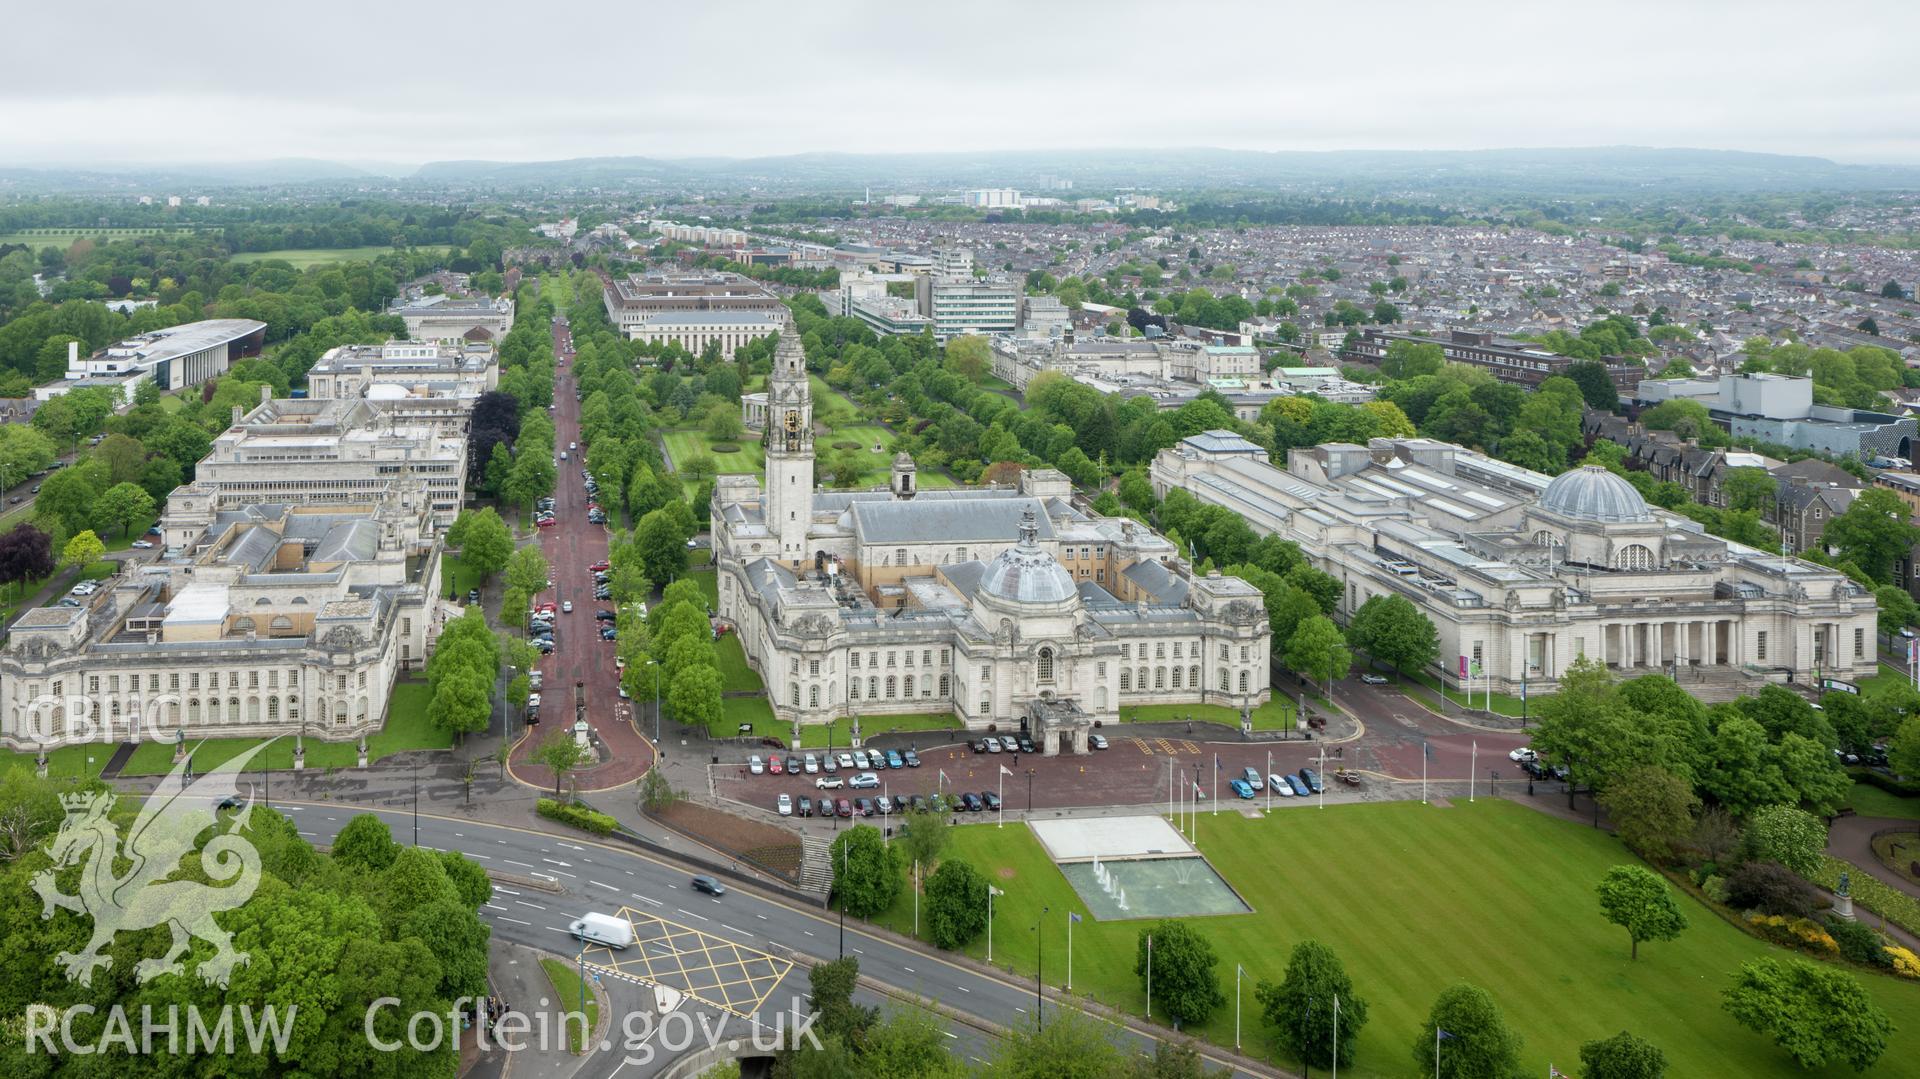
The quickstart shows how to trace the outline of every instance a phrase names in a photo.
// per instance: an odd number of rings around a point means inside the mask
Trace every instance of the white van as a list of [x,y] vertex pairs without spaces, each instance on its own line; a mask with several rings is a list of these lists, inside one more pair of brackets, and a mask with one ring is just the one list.
[[597,913],[588,913],[570,924],[568,929],[571,934],[583,942],[596,944],[617,949],[625,949],[635,941],[635,935],[631,923],[625,919]]

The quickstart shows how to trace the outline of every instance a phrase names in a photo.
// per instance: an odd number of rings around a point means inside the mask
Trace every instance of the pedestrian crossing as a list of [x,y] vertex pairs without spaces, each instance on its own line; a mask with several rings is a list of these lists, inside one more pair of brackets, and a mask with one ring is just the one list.
[[1136,737],[1127,739],[1138,751],[1147,756],[1154,756],[1157,752],[1168,756],[1189,755],[1198,755],[1201,751],[1197,744],[1189,740],[1158,738],[1144,739]]

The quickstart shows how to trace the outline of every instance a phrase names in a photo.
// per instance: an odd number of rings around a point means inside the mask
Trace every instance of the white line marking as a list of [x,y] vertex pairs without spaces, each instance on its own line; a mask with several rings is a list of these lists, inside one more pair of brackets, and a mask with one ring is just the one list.
[[534,867],[530,864],[510,859],[503,859],[507,864],[524,867],[524,868],[533,869]]
[[502,915],[499,920],[504,921],[511,922],[522,925],[531,925],[532,923]]
[[596,881],[589,880],[588,883],[605,889],[611,891],[617,891],[617,889],[613,886]]
[[515,900],[516,904],[523,906],[541,910],[545,910],[548,908],[543,905],[528,902],[521,900]]

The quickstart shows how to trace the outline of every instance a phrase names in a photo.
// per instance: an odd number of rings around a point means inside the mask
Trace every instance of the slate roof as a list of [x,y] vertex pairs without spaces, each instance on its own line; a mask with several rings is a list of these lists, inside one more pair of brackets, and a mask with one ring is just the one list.
[[1049,540],[1055,538],[1052,523],[1041,500],[1029,497],[1009,499],[973,499],[854,502],[851,508],[855,532],[863,543],[978,542],[1016,538],[1022,516],[1030,511],[1036,516],[1039,538]]

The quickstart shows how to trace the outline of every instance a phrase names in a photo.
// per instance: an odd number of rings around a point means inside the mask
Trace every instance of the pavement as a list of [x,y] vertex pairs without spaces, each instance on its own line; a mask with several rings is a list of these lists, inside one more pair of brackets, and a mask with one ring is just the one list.
[[[570,729],[575,720],[574,688],[582,689],[599,763],[572,772],[574,789],[586,793],[631,785],[645,773],[655,759],[651,745],[633,721],[634,707],[619,698],[614,643],[600,640],[594,611],[611,605],[596,601],[591,566],[607,560],[609,535],[606,527],[588,522],[588,501],[582,477],[584,452],[565,448],[580,441],[579,412],[572,369],[572,341],[563,315],[554,321],[556,453],[566,451],[569,460],[557,462],[555,499],[557,524],[537,532],[555,584],[535,602],[572,603],[573,611],[555,616],[555,653],[541,660],[543,679],[541,723],[518,736],[509,765],[511,774],[526,784],[551,791],[554,778],[551,770],[530,760],[540,741],[555,729]],[[522,612],[501,611],[502,623],[523,630]]]

